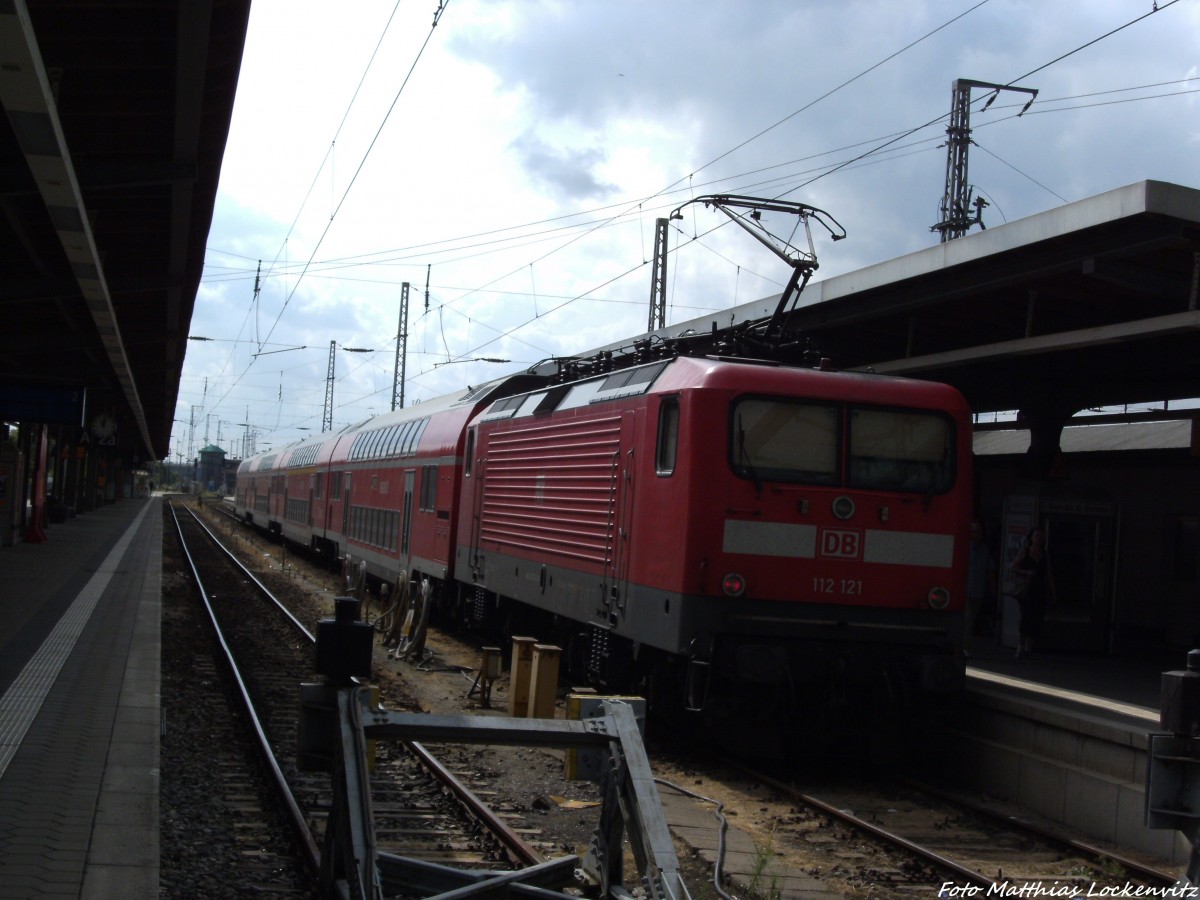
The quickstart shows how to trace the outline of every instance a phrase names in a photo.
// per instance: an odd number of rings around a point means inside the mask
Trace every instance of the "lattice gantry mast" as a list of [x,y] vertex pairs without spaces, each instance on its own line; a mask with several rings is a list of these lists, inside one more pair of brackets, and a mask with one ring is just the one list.
[[[944,194],[938,210],[942,219],[929,230],[940,232],[941,243],[965,235],[972,225],[978,224],[983,228],[982,211],[988,204],[981,197],[972,202],[968,171],[969,147],[971,143],[970,113],[971,91],[976,87],[989,89],[994,92],[982,109],[987,109],[1003,89],[1030,94],[1030,99],[1017,116],[1023,115],[1037,96],[1037,89],[1008,86],[966,79],[956,79],[952,85],[952,105],[947,133],[947,158]],[[975,209],[973,216],[970,210],[973,205]]]
[[407,325],[408,321],[410,282],[403,281],[402,286],[397,338],[397,347],[394,368],[393,387],[391,401],[391,409],[403,408],[405,400],[404,395],[404,386],[406,378]]
[[668,232],[669,220],[665,218],[656,218],[655,239],[652,266],[650,308],[647,330],[651,332],[665,327],[666,287],[667,274]]
[[322,425],[322,432],[332,431],[333,395],[335,364],[335,354],[336,342],[332,339],[330,343]]

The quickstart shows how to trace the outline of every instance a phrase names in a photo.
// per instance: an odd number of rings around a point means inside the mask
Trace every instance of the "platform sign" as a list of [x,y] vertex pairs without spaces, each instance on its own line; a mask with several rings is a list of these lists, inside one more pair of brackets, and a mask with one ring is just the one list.
[[80,425],[83,420],[86,398],[86,389],[45,386],[0,384],[0,418],[11,421],[31,421],[53,424]]

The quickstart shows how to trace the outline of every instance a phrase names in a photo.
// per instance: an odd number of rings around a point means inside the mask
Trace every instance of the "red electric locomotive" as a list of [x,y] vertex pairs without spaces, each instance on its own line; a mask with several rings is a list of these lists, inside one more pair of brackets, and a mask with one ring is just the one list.
[[470,422],[460,505],[456,576],[478,594],[542,610],[557,618],[574,660],[599,681],[624,687],[651,679],[682,685],[688,708],[748,702],[788,700],[788,707],[820,705],[859,686],[872,694],[958,686],[963,676],[961,643],[971,486],[971,424],[967,403],[950,387],[933,383],[714,358],[678,358],[497,400]]
[[565,383],[537,376],[518,376],[390,414],[241,464],[237,500],[244,517],[330,555],[365,558],[371,577],[389,583],[400,573],[430,579],[437,604],[460,618],[561,643],[576,675],[619,690],[653,690],[659,700],[716,715],[729,710],[833,712],[863,698],[905,700],[915,690],[957,688],[963,679],[962,625],[971,502],[971,429],[969,408],[955,389],[933,383],[718,357],[685,356],[648,362]]

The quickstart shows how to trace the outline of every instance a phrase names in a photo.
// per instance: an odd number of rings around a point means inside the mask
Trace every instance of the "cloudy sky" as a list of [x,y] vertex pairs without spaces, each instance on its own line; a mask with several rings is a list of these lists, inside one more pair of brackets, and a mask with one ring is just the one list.
[[[1037,88],[1037,101],[1019,118],[1026,95],[1004,92],[983,112],[988,91],[974,91],[970,182],[991,204],[984,217],[989,228],[1147,178],[1200,186],[1200,0],[1117,0],[686,0],[447,0],[358,0],[341,4],[301,0],[255,0],[199,296],[187,350],[171,456],[215,442],[240,455],[249,422],[257,449],[279,446],[321,429],[331,341],[334,345],[334,428],[391,409],[402,283],[410,282],[405,405],[646,331],[655,219],[705,193],[736,193],[804,202],[828,211],[849,235],[836,245],[817,229],[818,280],[931,246],[945,179],[945,132],[954,78]],[[781,291],[789,268],[717,213],[694,203],[671,228],[667,322],[690,319]],[[792,223],[780,216],[770,223],[786,234]]]

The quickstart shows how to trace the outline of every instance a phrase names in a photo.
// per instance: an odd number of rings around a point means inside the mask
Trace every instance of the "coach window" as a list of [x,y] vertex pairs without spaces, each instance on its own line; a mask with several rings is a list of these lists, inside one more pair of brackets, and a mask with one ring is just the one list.
[[407,456],[412,454],[410,453],[419,424],[419,421],[415,420],[406,424],[398,449],[401,456]]
[[661,476],[670,476],[675,468],[678,441],[679,423],[679,402],[677,397],[665,398],[660,405],[656,451],[656,473]]
[[389,457],[397,455],[398,447],[403,431],[403,427],[399,425],[391,427],[389,440],[385,455]]
[[436,505],[437,475],[437,465],[426,465],[421,468],[421,489],[419,510],[424,511],[433,511]]

